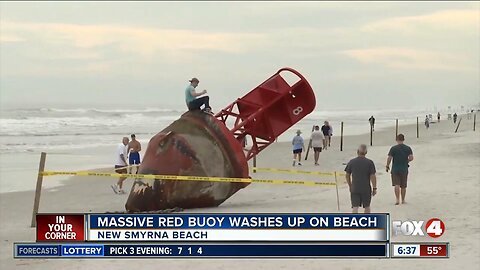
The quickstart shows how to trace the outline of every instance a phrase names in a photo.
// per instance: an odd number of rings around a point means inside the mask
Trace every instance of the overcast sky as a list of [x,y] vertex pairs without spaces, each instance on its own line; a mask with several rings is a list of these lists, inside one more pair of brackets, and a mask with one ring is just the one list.
[[192,76],[200,79],[200,90],[207,89],[215,107],[224,106],[245,94],[281,68],[287,66],[296,69],[304,75],[314,88],[317,99],[317,109],[348,108],[403,108],[477,104],[480,100],[480,3],[476,2],[240,2],[233,3],[223,2],[39,2],[0,2],[0,105],[22,104],[41,107],[59,105],[97,107],[102,106],[167,107],[184,106],[184,90]]

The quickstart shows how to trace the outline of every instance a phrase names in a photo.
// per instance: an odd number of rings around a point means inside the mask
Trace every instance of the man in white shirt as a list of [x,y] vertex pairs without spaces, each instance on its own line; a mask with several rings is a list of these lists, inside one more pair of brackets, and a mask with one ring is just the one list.
[[322,150],[323,143],[325,139],[325,138],[322,131],[320,131],[320,127],[318,126],[319,125],[315,126],[314,130],[311,135],[312,146],[314,151],[314,155],[315,165],[319,165],[318,161],[320,153]]
[[[129,142],[129,138],[127,137],[123,137],[122,142],[123,143],[118,144],[117,147],[116,153],[115,172],[121,174],[126,174],[127,172],[127,160],[126,162],[127,154],[127,146]],[[111,186],[113,190],[116,194],[125,194],[125,192],[122,188],[123,184],[123,182],[128,177],[119,177],[117,184],[115,184]]]

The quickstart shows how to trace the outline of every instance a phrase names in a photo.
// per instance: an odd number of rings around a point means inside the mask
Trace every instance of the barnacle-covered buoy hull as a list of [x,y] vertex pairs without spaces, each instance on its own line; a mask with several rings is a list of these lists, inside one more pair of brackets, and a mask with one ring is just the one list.
[[[138,172],[140,174],[223,177],[235,177],[248,178],[248,165],[241,145],[223,123],[211,115],[200,111],[190,111],[185,113],[177,120],[153,137],[148,145]],[[186,209],[191,208],[211,207],[218,206],[242,188],[246,187],[250,183],[172,180],[160,179],[136,179],[131,189],[126,205],[126,210],[132,212],[161,210],[178,207]]]

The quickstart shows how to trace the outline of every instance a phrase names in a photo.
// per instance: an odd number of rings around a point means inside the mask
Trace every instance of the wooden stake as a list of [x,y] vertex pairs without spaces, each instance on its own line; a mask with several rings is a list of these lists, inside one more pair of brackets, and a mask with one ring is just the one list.
[[455,133],[457,133],[459,126],[461,122],[462,118],[460,118],[456,128]]
[[396,119],[396,132],[395,139],[396,141],[396,137],[398,136],[398,119]]
[[476,123],[476,113],[474,114],[473,123],[473,131],[475,131]]
[[417,125],[416,129],[417,127],[416,132],[417,138],[419,138],[419,117],[417,117]]
[[370,146],[373,146],[373,127],[370,123]]
[[36,225],[36,216],[38,212],[40,201],[41,192],[43,179],[43,173],[45,166],[46,157],[46,153],[42,151],[39,165],[39,169],[37,179],[34,203],[32,214],[31,227],[35,227]]
[[[310,138],[308,146],[305,157],[305,161],[307,160],[309,153],[309,151],[312,145],[312,138]],[[312,133],[313,133],[315,125],[313,125],[312,128]]]
[[337,174],[335,171],[335,177],[336,189],[337,203],[337,207],[338,211],[340,211],[339,196],[338,185]]
[[341,136],[340,147],[340,151],[343,151],[343,132],[344,122],[341,122]]

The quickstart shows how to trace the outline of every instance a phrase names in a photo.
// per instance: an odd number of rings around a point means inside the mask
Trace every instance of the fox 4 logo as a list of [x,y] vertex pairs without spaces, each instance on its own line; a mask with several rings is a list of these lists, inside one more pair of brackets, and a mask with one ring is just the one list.
[[399,220],[392,221],[392,231],[394,235],[415,236],[424,236],[425,234],[423,228],[423,224],[425,223],[425,228],[426,232],[430,237],[437,238],[443,235],[445,231],[445,225],[442,220],[436,218],[432,218],[426,222],[422,221],[413,221],[415,220],[407,221],[397,221]]

